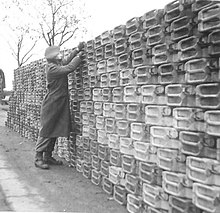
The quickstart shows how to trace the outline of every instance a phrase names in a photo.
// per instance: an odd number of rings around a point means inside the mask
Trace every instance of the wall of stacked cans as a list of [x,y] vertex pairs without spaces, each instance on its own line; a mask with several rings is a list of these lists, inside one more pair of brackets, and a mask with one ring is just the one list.
[[46,81],[45,68],[46,60],[39,60],[33,62],[30,64],[15,70],[14,71],[13,91],[10,98],[9,105],[9,110],[7,114],[7,120],[5,124],[10,128],[17,132],[22,136],[35,141],[37,140],[40,124],[39,122],[40,118],[40,110],[42,101],[46,92]]
[[[179,0],[166,5],[163,9],[146,12],[143,16],[130,19],[124,24],[105,32],[86,43],[84,50],[85,56],[81,67],[69,75],[69,89],[72,126],[73,130],[69,139],[59,138],[57,146],[57,154],[64,158],[95,185],[99,185],[107,194],[112,195],[115,201],[124,206],[130,213],[180,213],[203,212],[220,213],[220,83],[219,66],[220,44],[220,3],[216,1],[203,1],[199,0],[183,1]],[[6,125],[17,131],[22,135],[36,140],[38,134],[40,105],[46,90],[44,67],[46,61],[40,60],[15,71],[15,92],[10,104],[10,108]]]

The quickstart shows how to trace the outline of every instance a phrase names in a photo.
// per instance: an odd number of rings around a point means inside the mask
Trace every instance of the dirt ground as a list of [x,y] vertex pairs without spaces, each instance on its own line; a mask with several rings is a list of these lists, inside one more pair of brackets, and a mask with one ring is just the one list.
[[[69,167],[67,163],[62,166],[54,166],[49,170],[40,170],[34,166],[34,143],[24,138],[20,137],[20,135],[4,126],[4,123],[6,119],[6,113],[8,106],[0,106],[0,148],[1,150],[0,155],[5,155],[8,163],[12,165],[12,170],[18,174],[20,179],[27,184],[37,189],[42,197],[45,199],[44,208],[49,212],[73,212],[96,213],[123,213],[127,212],[125,207],[119,204],[103,191],[101,187],[93,184],[81,174],[76,171],[75,168]],[[2,209],[0,204],[0,211],[9,210],[7,209]]]

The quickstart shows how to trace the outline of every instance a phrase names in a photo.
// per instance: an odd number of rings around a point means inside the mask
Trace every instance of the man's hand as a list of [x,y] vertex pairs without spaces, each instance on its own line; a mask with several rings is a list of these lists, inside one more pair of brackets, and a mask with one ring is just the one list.
[[82,51],[78,53],[77,56],[79,56],[80,59],[84,58],[83,57],[83,52]]
[[78,45],[78,47],[77,47],[80,52],[84,47],[84,42],[80,42]]

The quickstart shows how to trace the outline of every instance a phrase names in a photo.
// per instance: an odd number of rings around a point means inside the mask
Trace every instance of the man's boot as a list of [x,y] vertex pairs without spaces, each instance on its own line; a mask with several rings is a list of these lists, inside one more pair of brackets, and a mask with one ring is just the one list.
[[44,162],[50,165],[61,165],[64,163],[62,161],[58,160],[56,160],[56,159],[52,157],[52,152],[45,152],[44,155]]
[[48,164],[44,162],[43,157],[43,152],[36,152],[35,161],[35,166],[42,169],[49,169],[49,165]]

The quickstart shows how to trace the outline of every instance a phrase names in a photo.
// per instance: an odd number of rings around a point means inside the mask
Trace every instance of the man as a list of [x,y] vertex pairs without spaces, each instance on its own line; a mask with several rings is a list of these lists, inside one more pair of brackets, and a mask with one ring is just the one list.
[[78,47],[72,52],[66,60],[63,60],[62,54],[60,52],[60,46],[51,46],[46,49],[45,53],[45,57],[47,60],[46,71],[47,89],[47,93],[43,101],[41,108],[40,121],[41,125],[37,142],[36,147],[35,166],[42,169],[49,169],[49,164],[56,165],[61,165],[63,161],[59,161],[52,157],[52,152],[53,152],[56,140],[59,137],[68,137],[70,133],[71,128],[70,117],[69,98],[68,93],[68,79],[67,75],[75,70],[79,65],[81,61],[82,53],[81,51],[84,45],[83,43],[79,43]]

